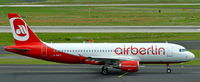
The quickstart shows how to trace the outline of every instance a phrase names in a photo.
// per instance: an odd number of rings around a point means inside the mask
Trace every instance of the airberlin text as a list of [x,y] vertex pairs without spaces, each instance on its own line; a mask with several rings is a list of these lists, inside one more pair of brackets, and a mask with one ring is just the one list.
[[166,54],[165,49],[164,47],[151,46],[146,48],[144,47],[140,47],[140,48],[132,46],[128,47],[124,47],[126,46],[122,47],[123,48],[119,47],[115,48],[114,52],[116,53],[114,54],[121,55],[138,55],[136,54],[143,55],[165,55]]

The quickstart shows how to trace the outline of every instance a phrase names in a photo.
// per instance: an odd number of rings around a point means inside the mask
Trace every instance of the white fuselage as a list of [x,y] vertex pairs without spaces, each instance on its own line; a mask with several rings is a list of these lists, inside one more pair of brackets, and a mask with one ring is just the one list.
[[194,59],[194,55],[190,52],[185,50],[185,48],[181,46],[176,44],[166,43],[44,43],[48,46],[58,51],[59,51],[73,55],[77,56],[92,57],[92,56],[105,57],[118,56],[120,55],[132,57],[138,57],[140,62],[180,62],[189,61],[193,59]]

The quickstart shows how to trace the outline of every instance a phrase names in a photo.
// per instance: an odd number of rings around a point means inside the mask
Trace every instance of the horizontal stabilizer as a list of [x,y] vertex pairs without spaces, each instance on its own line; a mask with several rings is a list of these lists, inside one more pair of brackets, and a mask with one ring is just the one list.
[[30,51],[30,49],[26,49],[16,48],[6,48],[9,49],[21,51]]

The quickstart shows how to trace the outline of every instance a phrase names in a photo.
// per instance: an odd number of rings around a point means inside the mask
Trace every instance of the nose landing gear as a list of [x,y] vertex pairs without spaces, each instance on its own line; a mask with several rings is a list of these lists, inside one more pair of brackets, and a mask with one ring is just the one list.
[[172,72],[169,66],[169,64],[165,64],[167,65],[167,71],[165,72],[170,73]]

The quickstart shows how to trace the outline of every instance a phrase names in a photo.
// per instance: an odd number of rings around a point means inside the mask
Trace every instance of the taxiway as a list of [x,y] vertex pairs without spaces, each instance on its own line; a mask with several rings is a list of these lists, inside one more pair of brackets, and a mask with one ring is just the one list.
[[95,82],[134,82],[184,82],[199,82],[200,80],[199,75],[200,77],[200,66],[194,65],[180,66],[182,65],[175,66],[171,66],[172,70],[172,73],[166,73],[166,67],[163,65],[150,65],[140,66],[140,71],[135,73],[121,72],[120,70],[114,69],[110,69],[110,74],[108,75],[102,75],[100,74],[100,70],[101,66],[89,65],[73,65],[60,64],[56,65],[0,65],[0,81],[5,82]]

